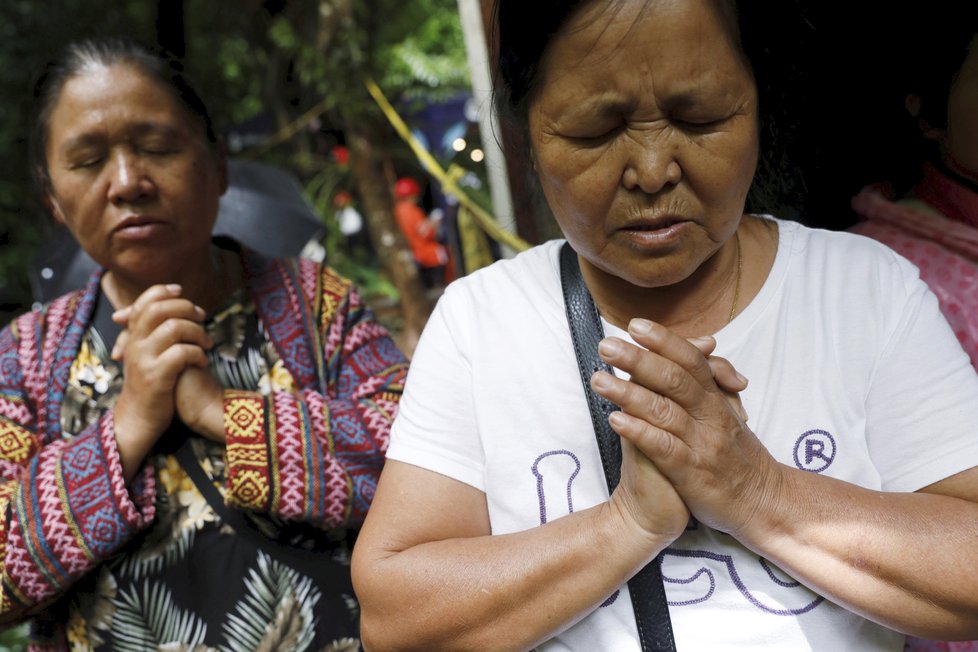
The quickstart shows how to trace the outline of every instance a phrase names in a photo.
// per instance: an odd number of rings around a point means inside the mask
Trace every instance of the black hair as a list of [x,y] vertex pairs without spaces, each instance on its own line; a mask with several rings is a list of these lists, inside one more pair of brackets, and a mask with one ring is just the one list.
[[[924,134],[924,128],[946,129],[950,91],[967,56],[969,46],[978,34],[978,5],[957,0],[930,0],[926,11],[905,11],[893,13],[886,31],[869,39],[864,47],[873,49],[872,53],[860,54],[876,65],[872,88],[863,91],[862,119],[858,120],[861,141],[868,152],[859,170],[861,174],[851,185],[852,193],[867,183],[889,182],[892,195],[900,197],[911,191],[921,178],[923,163],[928,162],[943,168],[940,143]],[[910,95],[920,97],[919,113],[913,116],[904,105]],[[891,156],[897,149],[901,156]]]
[[947,128],[947,104],[952,85],[968,54],[969,45],[978,34],[978,24],[972,9],[971,20],[949,20],[944,24],[936,25],[933,19],[926,20],[907,35],[907,41],[913,43],[912,56],[906,56],[902,68],[904,92],[921,96],[922,102],[920,118],[925,119],[932,127]]
[[[800,119],[806,105],[806,70],[794,54],[806,51],[814,32],[801,0],[783,0],[757,1],[715,0],[718,9],[730,19],[732,36],[749,63],[757,85],[760,123],[760,159],[748,199],[748,210],[756,212],[776,212],[789,217],[798,217],[798,207],[804,200],[805,183],[800,165],[793,163],[799,143]],[[496,0],[493,8],[492,35],[494,70],[493,101],[505,133],[517,141],[511,145],[523,156],[529,153],[527,110],[538,82],[540,64],[550,42],[578,9],[595,0],[535,0],[533,13],[527,11],[525,2],[514,0]],[[611,3],[628,0],[601,0]]]
[[186,76],[183,65],[179,60],[163,49],[155,48],[131,39],[118,37],[104,37],[77,41],[67,45],[56,59],[48,63],[34,85],[34,120],[31,132],[30,165],[34,179],[43,194],[50,190],[46,151],[51,115],[66,84],[72,79],[92,67],[104,67],[119,64],[132,65],[167,89],[187,110],[192,117],[199,122],[207,141],[216,149],[218,137],[205,104]]

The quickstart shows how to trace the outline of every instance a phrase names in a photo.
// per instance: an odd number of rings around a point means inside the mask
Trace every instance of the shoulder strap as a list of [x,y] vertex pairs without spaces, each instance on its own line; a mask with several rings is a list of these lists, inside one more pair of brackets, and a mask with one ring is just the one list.
[[[611,428],[607,417],[616,407],[591,389],[590,378],[598,370],[611,371],[610,367],[597,354],[598,343],[604,336],[599,314],[581,275],[576,252],[565,242],[560,251],[561,280],[567,316],[582,382],[584,387],[609,492],[613,491],[620,481],[621,449],[619,437]],[[676,650],[661,573],[661,554],[628,581],[628,586],[643,652],[672,652]]]
[[179,420],[174,420],[167,435],[177,447],[173,454],[202,495],[224,524],[228,525],[239,535],[255,544],[260,548],[264,548],[266,543],[263,538],[254,528],[240,511],[227,507],[221,494],[201,465],[192,448],[192,440],[196,435]]
[[240,510],[227,506],[222,495],[200,463],[193,449],[192,440],[198,436],[176,418],[164,436],[176,459],[205,499],[223,523],[233,529],[235,533],[272,557],[313,578],[330,581],[325,586],[341,587],[337,582],[349,582],[348,571],[338,571],[334,564],[329,564],[324,561],[330,554],[329,550],[300,548],[282,541],[275,540],[264,534]]

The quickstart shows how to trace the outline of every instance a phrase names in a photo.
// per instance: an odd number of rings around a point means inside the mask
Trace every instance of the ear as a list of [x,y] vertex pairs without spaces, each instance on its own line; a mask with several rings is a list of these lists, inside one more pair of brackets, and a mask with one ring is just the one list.
[[911,116],[917,119],[919,128],[924,138],[942,143],[946,136],[946,130],[944,129],[932,126],[927,120],[921,117],[921,112],[923,103],[923,99],[920,95],[914,94],[908,94],[905,99],[905,108]]
[[52,193],[49,192],[44,194],[42,201],[45,207],[46,207],[53,218],[58,224],[65,225],[66,221],[64,213],[59,203]]

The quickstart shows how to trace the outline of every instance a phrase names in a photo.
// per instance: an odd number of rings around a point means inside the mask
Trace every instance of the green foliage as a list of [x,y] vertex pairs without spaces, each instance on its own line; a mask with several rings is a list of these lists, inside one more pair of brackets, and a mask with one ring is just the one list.
[[19,626],[4,630],[0,634],[0,652],[19,652],[27,649],[27,642],[28,626],[26,623]]
[[339,212],[334,201],[339,192],[351,192],[352,186],[348,167],[336,164],[323,164],[318,172],[305,187],[306,196],[318,214],[325,217],[326,232],[321,242],[326,251],[326,260],[335,270],[355,283],[370,304],[383,303],[397,298],[397,290],[383,272],[372,252],[364,248],[350,245],[340,230],[337,217]]
[[[218,127],[264,118],[280,129],[320,102],[327,110],[318,122],[342,133],[342,116],[372,115],[374,124],[386,125],[361,85],[365,75],[377,80],[393,102],[435,102],[468,90],[468,71],[456,0],[317,0],[290,1],[240,0],[230,3],[207,0],[183,0],[187,71],[203,94]],[[40,4],[31,0],[3,0],[0,5],[0,103],[0,203],[0,324],[28,307],[32,299],[27,271],[38,245],[49,235],[50,220],[37,196],[28,171],[27,142],[33,80],[66,42],[89,35],[126,35],[154,43],[159,2],[151,0],[54,0]],[[310,189],[309,195],[327,224],[333,223],[332,195],[339,189],[352,190],[353,182],[323,150],[329,146],[314,129],[303,129],[276,147],[244,153],[293,170]],[[380,265],[365,254],[345,251],[342,238],[331,231],[326,244],[335,267],[380,295],[391,295],[393,287],[380,272]],[[384,134],[388,157],[399,170],[416,166],[413,156],[392,132]]]
[[447,10],[443,3],[427,0],[412,7],[411,12],[423,12],[424,20],[416,23],[417,28],[401,36],[401,40],[395,40],[386,53],[389,58],[384,74],[378,81],[387,93],[400,93],[403,98],[415,99],[421,97],[430,101],[446,98],[468,90],[470,82],[462,29],[456,13]]

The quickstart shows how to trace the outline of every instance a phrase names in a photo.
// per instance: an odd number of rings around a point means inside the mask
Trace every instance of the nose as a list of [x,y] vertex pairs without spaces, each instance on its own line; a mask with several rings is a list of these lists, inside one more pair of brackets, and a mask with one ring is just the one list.
[[637,138],[631,143],[622,177],[622,185],[629,190],[638,190],[650,194],[656,193],[676,184],[682,179],[683,173],[676,148],[667,135],[655,135],[649,134],[642,138]]
[[152,184],[146,176],[137,156],[133,152],[117,151],[112,154],[112,166],[110,166],[109,193],[109,199],[114,203],[124,203],[137,201],[149,193]]

